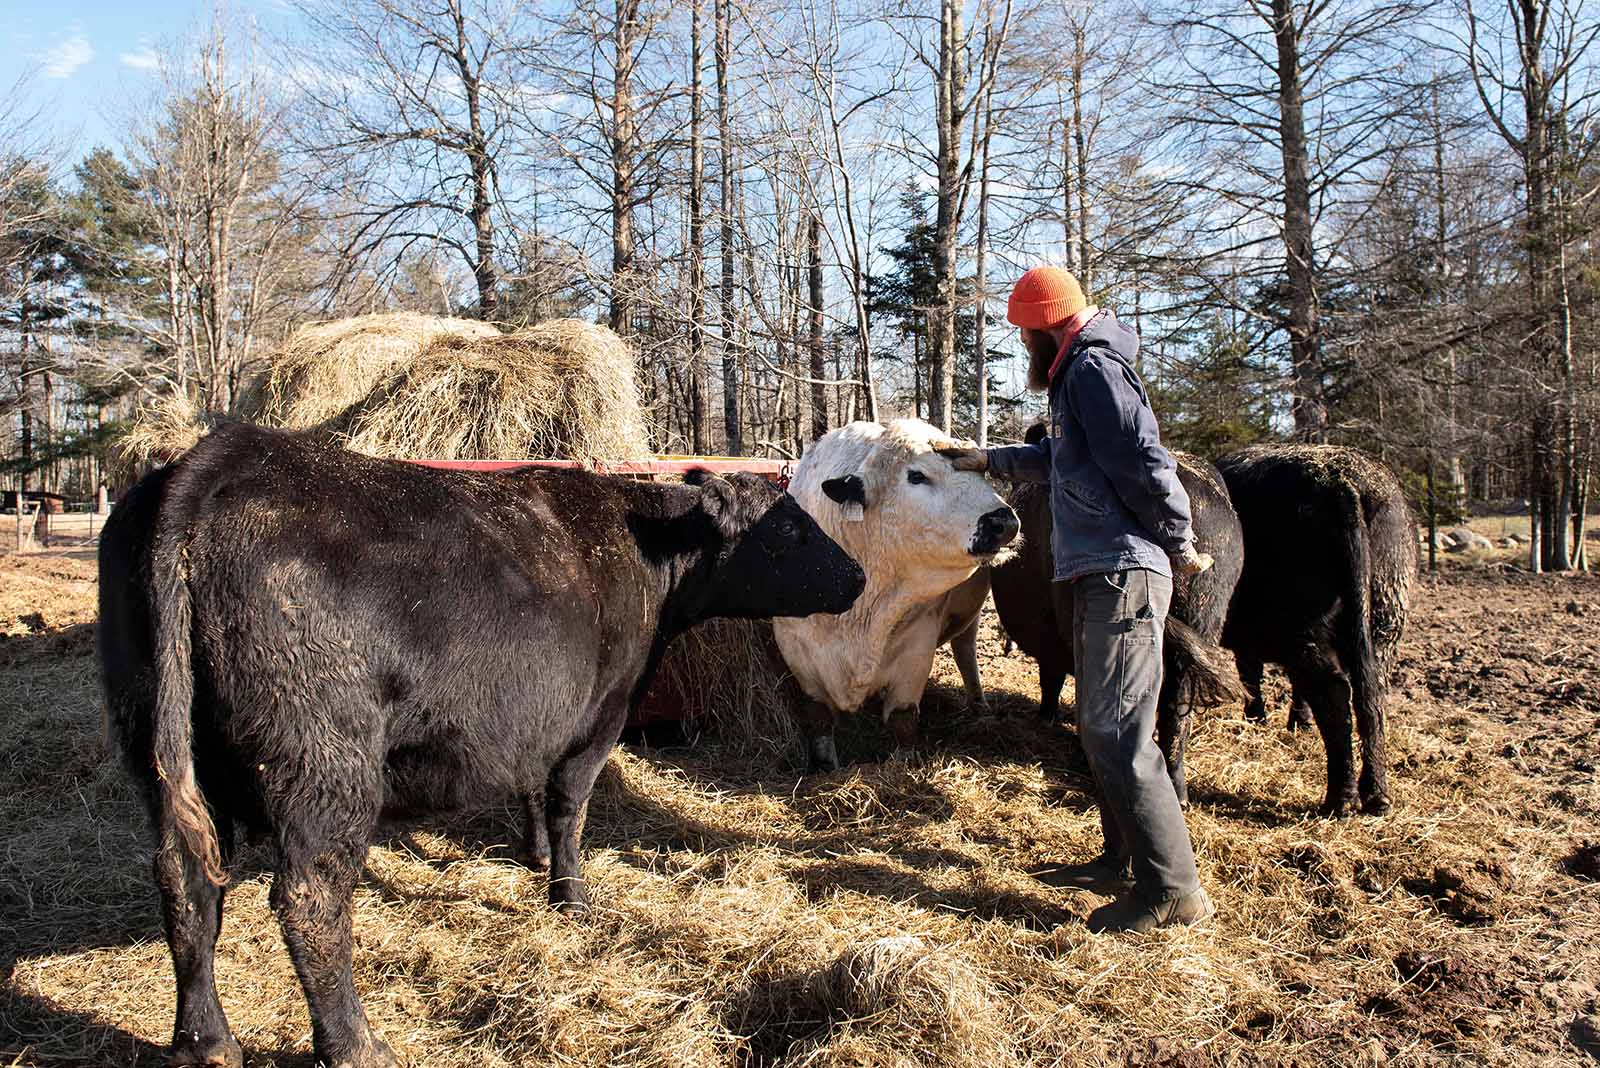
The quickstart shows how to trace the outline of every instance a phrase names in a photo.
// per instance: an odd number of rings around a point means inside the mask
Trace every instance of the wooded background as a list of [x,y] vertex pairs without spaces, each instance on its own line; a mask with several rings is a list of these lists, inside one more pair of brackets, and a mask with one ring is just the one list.
[[1526,502],[1535,569],[1581,566],[1600,391],[1596,328],[1596,13],[1578,0],[1314,0],[929,0],[691,0],[295,0],[296,17],[271,31],[220,14],[166,50],[111,146],[54,145],[21,83],[0,100],[0,429],[5,481],[85,497],[116,473],[110,444],[137,406],[180,393],[205,413],[228,413],[266,352],[303,321],[400,308],[516,325],[564,314],[603,320],[633,342],[658,451],[795,456],[814,436],[851,419],[914,414],[979,441],[1015,441],[1043,403],[1023,390],[1023,357],[1002,312],[1012,280],[1035,262],[1063,264],[1143,335],[1142,367],[1169,443],[1210,456],[1264,437],[1360,445],[1401,469],[1418,504],[1449,515],[1470,499]]

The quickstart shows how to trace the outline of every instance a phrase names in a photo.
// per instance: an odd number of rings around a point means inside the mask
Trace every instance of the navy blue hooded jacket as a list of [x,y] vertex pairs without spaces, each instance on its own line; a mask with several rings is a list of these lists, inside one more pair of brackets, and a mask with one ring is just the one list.
[[1049,482],[1051,490],[1055,579],[1060,582],[1088,574],[1140,568],[1171,576],[1170,555],[1179,555],[1192,541],[1190,503],[1171,453],[1163,446],[1146,391],[1134,369],[1139,343],[1137,334],[1121,324],[1111,312],[1102,310],[1085,324],[1049,387],[1050,435],[1038,443],[987,449],[989,473],[1014,481]]

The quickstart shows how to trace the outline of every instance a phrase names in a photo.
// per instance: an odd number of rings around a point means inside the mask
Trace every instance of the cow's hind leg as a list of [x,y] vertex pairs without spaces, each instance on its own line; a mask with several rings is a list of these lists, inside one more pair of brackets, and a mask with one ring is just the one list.
[[551,849],[545,811],[545,790],[530,790],[521,797],[524,817],[524,835],[519,850],[518,859],[528,867],[538,870],[548,870],[551,862]]
[[979,711],[987,711],[988,707],[983,688],[976,650],[979,617],[975,616],[969,626],[951,638],[949,645],[963,682],[968,708]]
[[1064,664],[1051,660],[1041,660],[1039,664],[1040,680],[1040,697],[1037,714],[1041,720],[1052,723],[1060,719],[1060,698],[1067,677],[1070,673]]
[[1297,689],[1291,687],[1291,701],[1286,727],[1291,732],[1312,727],[1315,721],[1315,717],[1310,701]]
[[1248,721],[1262,722],[1266,720],[1267,714],[1263,692],[1265,667],[1264,662],[1241,655],[1237,655],[1236,660],[1240,678],[1246,692],[1244,715]]
[[1353,766],[1351,689],[1347,677],[1336,665],[1319,659],[1315,664],[1300,667],[1291,673],[1291,682],[1296,692],[1302,695],[1310,707],[1324,745],[1327,761],[1327,793],[1321,809],[1324,815],[1341,817],[1353,814],[1358,806],[1357,785]]
[[1166,765],[1169,777],[1180,805],[1188,805],[1185,763],[1187,745],[1192,723],[1192,705],[1186,680],[1169,671],[1163,682],[1157,710],[1157,741]]
[[579,914],[587,910],[588,902],[581,870],[580,842],[587,809],[595,780],[619,737],[627,714],[627,703],[622,700],[614,700],[604,705],[590,737],[555,765],[551,772],[545,794],[545,810],[550,851],[549,902],[564,914]]
[[279,834],[279,867],[269,896],[309,1007],[315,1051],[320,1061],[333,1068],[392,1068],[398,1063],[391,1049],[372,1031],[355,989],[352,972],[352,895],[363,865],[374,820],[370,817],[346,822],[336,836],[318,838],[299,833]]
[[[164,927],[173,962],[177,988],[177,1009],[173,1039],[167,1063],[174,1066],[217,1066],[221,1068],[242,1068],[243,1058],[241,1047],[232,1035],[219,1000],[214,979],[215,944],[221,927],[225,888],[206,879],[199,861],[182,846],[183,838],[172,829],[162,828],[162,841],[153,859],[153,873],[162,899]],[[232,853],[232,825],[220,818],[215,823],[224,860]]]

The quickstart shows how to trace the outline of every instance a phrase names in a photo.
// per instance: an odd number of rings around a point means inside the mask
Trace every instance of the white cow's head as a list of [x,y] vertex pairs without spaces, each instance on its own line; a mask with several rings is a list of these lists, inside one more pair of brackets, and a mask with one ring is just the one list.
[[935,449],[952,444],[944,433],[921,420],[901,419],[882,424],[859,421],[828,433],[810,447],[795,472],[790,491],[829,534],[844,545],[872,577],[890,575],[920,592],[943,593],[984,564],[1017,536],[1018,518],[979,473],[957,471]]

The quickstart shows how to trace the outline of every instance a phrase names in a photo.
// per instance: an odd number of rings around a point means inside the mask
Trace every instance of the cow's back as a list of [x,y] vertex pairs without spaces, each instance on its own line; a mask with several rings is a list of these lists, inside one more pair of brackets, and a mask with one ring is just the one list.
[[1267,661],[1293,656],[1305,640],[1331,641],[1353,577],[1347,574],[1347,538],[1363,539],[1369,568],[1367,579],[1372,640],[1381,658],[1388,659],[1403,633],[1417,557],[1415,525],[1398,482],[1386,467],[1355,449],[1331,446],[1272,445],[1252,447],[1218,460],[1244,531],[1245,564],[1225,633],[1226,645],[1260,652]]

